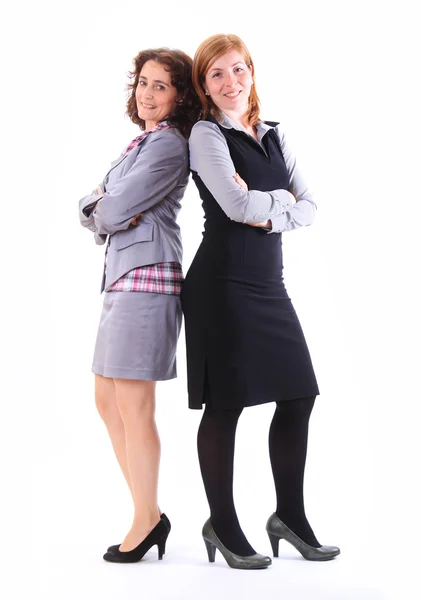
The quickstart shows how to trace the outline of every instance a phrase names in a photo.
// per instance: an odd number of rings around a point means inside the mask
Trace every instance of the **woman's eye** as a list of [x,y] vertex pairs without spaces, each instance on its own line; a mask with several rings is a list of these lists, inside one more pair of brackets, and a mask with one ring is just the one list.
[[143,86],[147,84],[142,80],[140,81],[139,81],[138,85],[141,86]]
[[165,87],[161,85],[157,85],[156,88],[158,90],[163,90],[164,88]]
[[235,72],[236,72],[238,73],[243,71],[243,68],[239,67],[238,66],[235,70]]
[[221,75],[221,73],[219,72],[215,72],[212,77],[215,78]]

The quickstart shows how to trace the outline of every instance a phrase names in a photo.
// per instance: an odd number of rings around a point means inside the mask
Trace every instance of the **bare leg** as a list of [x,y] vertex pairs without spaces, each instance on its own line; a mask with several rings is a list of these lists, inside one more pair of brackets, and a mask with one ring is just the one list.
[[127,462],[126,447],[125,430],[124,426],[117,403],[115,385],[113,379],[95,375],[95,400],[98,411],[106,427],[111,440],[114,451],[131,493],[132,493],[130,476]]
[[130,551],[143,541],[160,520],[160,512],[157,499],[158,491],[158,480],[160,456],[160,442],[155,421],[155,391],[156,383],[152,381],[141,381],[121,379],[114,379],[117,404],[125,430],[126,451],[128,471],[130,475],[131,488],[134,504],[134,517],[132,527],[120,547],[120,551]]

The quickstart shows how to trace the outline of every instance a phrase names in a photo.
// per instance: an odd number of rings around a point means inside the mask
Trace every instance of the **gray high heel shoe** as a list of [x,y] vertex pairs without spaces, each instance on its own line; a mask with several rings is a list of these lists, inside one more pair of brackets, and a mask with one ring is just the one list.
[[219,550],[225,559],[229,567],[236,569],[262,569],[266,568],[272,564],[270,557],[264,556],[257,553],[251,556],[240,556],[233,553],[228,550],[217,537],[209,519],[208,519],[203,527],[202,534],[207,550],[209,561],[211,563],[215,561],[215,556],[216,548]]
[[285,539],[299,551],[305,559],[312,561],[328,561],[340,554],[340,548],[333,546],[312,547],[300,538],[281,521],[274,512],[269,518],[266,525],[266,529],[272,546],[274,557],[278,557],[279,543],[279,539]]

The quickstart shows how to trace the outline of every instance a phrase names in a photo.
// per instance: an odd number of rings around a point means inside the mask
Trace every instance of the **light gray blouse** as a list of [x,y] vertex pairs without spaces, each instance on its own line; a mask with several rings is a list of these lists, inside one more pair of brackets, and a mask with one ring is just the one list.
[[[209,121],[200,121],[193,126],[189,142],[191,169],[197,172],[203,182],[229,218],[237,222],[257,223],[271,219],[272,229],[267,233],[278,233],[313,224],[317,207],[296,164],[295,158],[286,144],[285,137],[279,126],[275,128],[289,175],[289,190],[274,190],[267,192],[252,190],[245,191],[234,181],[235,168],[231,158],[226,140],[217,125]],[[273,127],[261,122],[257,126],[258,141],[251,136],[255,143],[260,145],[264,136]],[[221,126],[247,132],[221,112]]]

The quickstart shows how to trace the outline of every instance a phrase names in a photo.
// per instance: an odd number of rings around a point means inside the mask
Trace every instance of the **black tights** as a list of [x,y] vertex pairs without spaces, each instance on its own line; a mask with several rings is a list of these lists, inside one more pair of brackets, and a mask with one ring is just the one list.
[[[231,551],[242,556],[248,556],[255,553],[241,529],[235,509],[233,497],[233,472],[236,425],[243,409],[214,410],[207,405],[198,432],[198,449],[201,472],[211,512],[211,522],[216,534],[224,545]],[[276,515],[302,539],[312,546],[320,546],[307,520],[304,509],[303,492],[303,485],[307,446],[309,418],[314,404],[315,397],[278,402],[269,432],[269,450],[276,491],[277,501]]]

